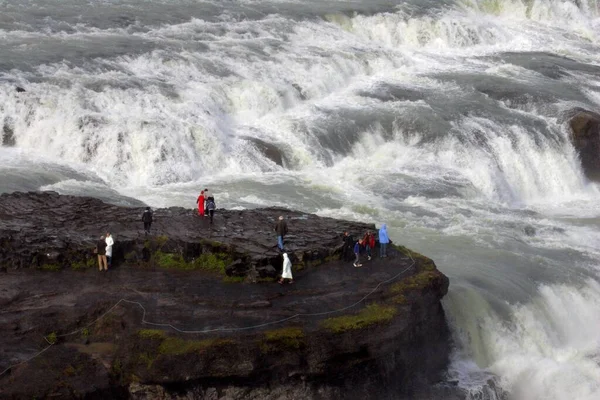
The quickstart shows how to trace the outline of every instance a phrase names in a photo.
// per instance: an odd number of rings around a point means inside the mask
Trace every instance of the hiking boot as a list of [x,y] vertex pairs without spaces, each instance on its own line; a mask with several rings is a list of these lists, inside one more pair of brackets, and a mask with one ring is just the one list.
[[371,260],[371,256],[368,256],[368,260],[370,261]]

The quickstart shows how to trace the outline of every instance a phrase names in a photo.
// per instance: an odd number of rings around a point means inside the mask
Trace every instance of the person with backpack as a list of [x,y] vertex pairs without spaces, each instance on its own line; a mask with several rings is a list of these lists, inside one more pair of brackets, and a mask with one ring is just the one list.
[[380,254],[380,257],[383,258],[387,257],[387,246],[390,242],[389,237],[387,231],[387,226],[384,222],[381,227],[379,231]]
[[143,212],[142,219],[144,226],[145,234],[149,234],[150,232],[151,225],[153,221],[153,214],[150,208],[151,207],[146,207],[145,211]]
[[206,201],[206,209],[208,212],[210,219],[210,224],[214,223],[213,222],[214,210],[215,212],[216,206],[213,196],[209,196]]

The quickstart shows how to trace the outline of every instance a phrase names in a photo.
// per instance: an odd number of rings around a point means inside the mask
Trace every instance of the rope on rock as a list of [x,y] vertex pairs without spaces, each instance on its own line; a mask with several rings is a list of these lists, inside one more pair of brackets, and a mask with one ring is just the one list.
[[[146,320],[146,308],[139,302],[125,299],[121,299],[117,302],[98,318],[86,325],[74,331],[56,336],[56,338],[70,336],[79,333],[93,325],[110,313],[118,306],[122,303],[127,303],[139,306],[143,312],[141,323],[144,324],[157,327],[170,328],[177,332],[185,334],[198,334],[218,332],[230,332],[250,330],[277,324],[301,317],[317,316],[321,316],[333,314],[348,310],[362,303],[382,286],[396,279],[415,265],[415,261],[409,252],[407,255],[413,261],[410,265],[392,277],[377,284],[370,292],[354,303],[348,306],[334,310],[316,313],[298,313],[285,318],[265,323],[243,327],[225,328],[221,328],[198,330],[188,330],[180,329],[173,325],[168,323],[161,323],[151,322]],[[50,342],[45,335],[44,339],[49,345],[31,357],[25,360],[8,367],[0,373],[0,377],[12,369],[18,366],[29,362],[42,354],[57,343]]]

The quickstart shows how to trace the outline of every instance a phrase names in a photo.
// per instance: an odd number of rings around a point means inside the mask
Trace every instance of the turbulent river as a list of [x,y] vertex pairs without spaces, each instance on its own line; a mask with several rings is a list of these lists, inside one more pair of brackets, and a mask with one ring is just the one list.
[[334,217],[389,224],[392,239],[432,257],[452,282],[444,304],[456,344],[447,378],[468,391],[472,399],[600,399],[600,186],[585,180],[563,114],[576,106],[596,111],[600,106],[600,3],[595,0],[362,0],[102,0],[0,0],[0,192],[39,190],[95,196],[114,203],[193,207],[200,188],[210,187],[219,208],[247,208],[278,205]]

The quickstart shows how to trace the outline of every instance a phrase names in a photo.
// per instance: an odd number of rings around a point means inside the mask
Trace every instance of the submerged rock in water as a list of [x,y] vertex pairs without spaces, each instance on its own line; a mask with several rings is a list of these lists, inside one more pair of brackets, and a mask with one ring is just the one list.
[[595,113],[584,109],[576,109],[571,111],[569,120],[569,124],[571,128],[571,141],[578,152],[583,170],[586,176],[591,180],[596,181],[600,181],[600,114]]
[[528,225],[524,227],[524,231],[527,236],[535,236],[536,232],[536,230],[533,226],[529,225]]
[[[229,399],[264,399],[411,398],[443,379],[450,352],[450,336],[440,299],[447,293],[449,281],[428,258],[395,244],[388,248],[388,258],[363,259],[363,268],[353,268],[351,262],[340,261],[343,231],[348,231],[356,237],[375,226],[275,208],[240,211],[218,210],[213,226],[193,211],[181,208],[157,209],[150,236],[143,233],[140,219],[142,208],[129,208],[106,204],[94,198],[63,196],[49,192],[0,195],[0,266],[12,266],[0,279],[0,332],[0,372],[13,365],[9,373],[0,376],[0,398]],[[279,215],[286,215],[290,232],[284,244],[293,264],[294,283],[278,285],[274,275],[281,272],[282,258],[276,248],[273,225]],[[92,247],[107,226],[114,226],[113,268],[99,273]],[[30,361],[15,366],[51,344],[56,343]],[[443,393],[454,392],[452,387],[443,387]]]

